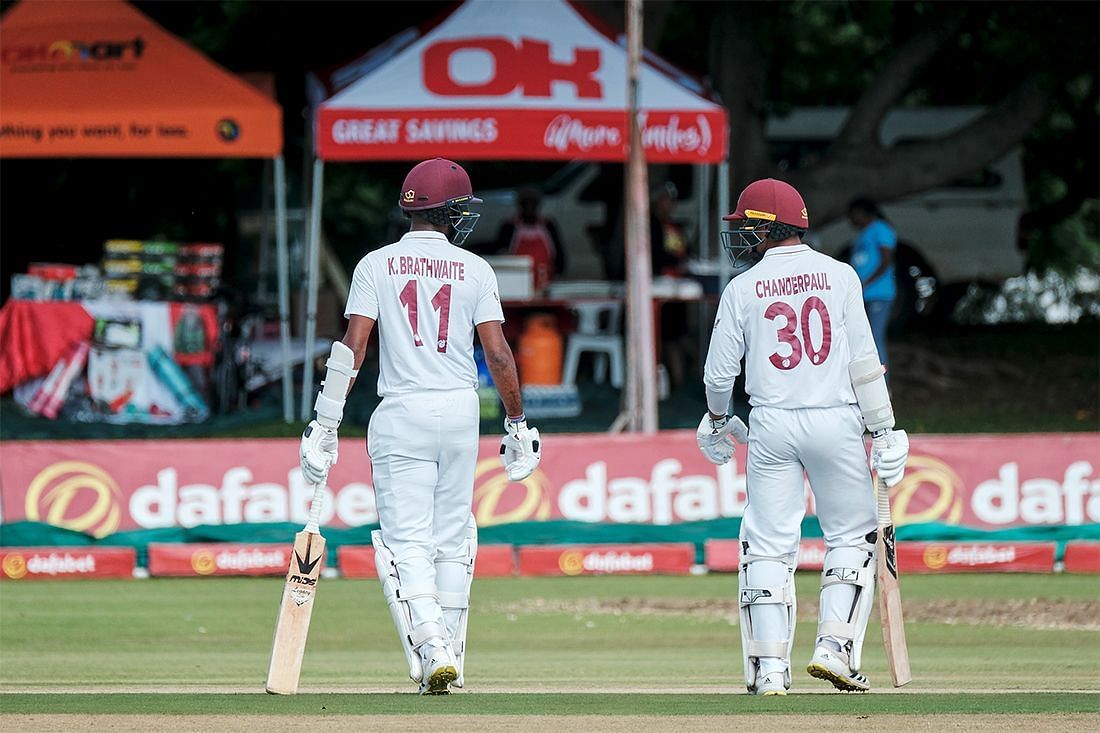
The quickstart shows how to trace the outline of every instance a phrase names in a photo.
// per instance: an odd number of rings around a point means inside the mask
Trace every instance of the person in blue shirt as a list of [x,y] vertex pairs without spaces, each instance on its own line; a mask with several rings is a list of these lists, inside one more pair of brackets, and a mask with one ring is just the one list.
[[881,363],[887,366],[887,329],[896,293],[895,270],[894,265],[897,240],[895,231],[885,218],[875,202],[867,198],[856,198],[849,204],[848,213],[849,222],[859,231],[853,243],[850,262],[862,282],[864,304]]

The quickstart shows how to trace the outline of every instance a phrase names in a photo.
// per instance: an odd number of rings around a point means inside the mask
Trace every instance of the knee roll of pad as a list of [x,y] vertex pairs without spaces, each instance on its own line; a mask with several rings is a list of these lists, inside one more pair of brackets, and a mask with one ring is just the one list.
[[739,603],[742,646],[746,686],[751,691],[755,689],[760,657],[781,658],[786,669],[785,680],[788,687],[790,683],[790,656],[794,638],[796,606],[794,580],[794,556],[774,557],[746,555],[741,558],[739,572]]
[[469,610],[469,600],[477,551],[477,527],[472,514],[468,521],[466,540],[456,553],[452,555],[440,554],[435,561],[436,581],[439,592],[439,599],[448,633],[457,662],[458,679],[453,683],[457,688],[464,685],[463,669]]
[[861,666],[861,652],[867,625],[874,605],[875,563],[874,547],[869,545],[860,547],[842,547],[832,548],[827,551],[822,575],[819,621],[817,635],[819,640],[823,637],[834,637],[849,656],[851,669],[857,672]]

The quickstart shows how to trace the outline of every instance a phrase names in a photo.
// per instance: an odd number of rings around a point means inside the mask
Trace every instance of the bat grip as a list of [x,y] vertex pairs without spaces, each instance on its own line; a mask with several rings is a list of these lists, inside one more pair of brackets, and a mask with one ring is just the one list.
[[876,478],[876,484],[877,504],[878,522],[879,526],[888,526],[893,523],[891,514],[889,494],[890,492],[889,488],[881,478]]
[[319,534],[319,522],[322,505],[323,495],[326,482],[323,481],[316,484],[310,506],[310,511],[308,521],[305,527],[305,531],[315,534]]

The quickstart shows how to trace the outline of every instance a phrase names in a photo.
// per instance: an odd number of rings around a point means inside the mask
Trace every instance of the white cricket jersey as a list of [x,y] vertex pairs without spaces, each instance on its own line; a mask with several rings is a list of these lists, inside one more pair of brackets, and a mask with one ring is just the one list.
[[877,353],[864,308],[860,281],[852,267],[801,244],[768,248],[760,262],[731,281],[722,293],[704,371],[704,381],[709,390],[718,393],[731,391],[745,356],[746,388],[751,405],[790,408],[829,407],[856,403],[847,366],[854,358]]
[[355,268],[344,316],[359,315],[376,320],[380,343],[380,369],[377,389],[380,396],[432,390],[474,389],[479,385],[472,351],[476,324],[504,320],[494,271],[482,258],[451,243],[440,232],[416,231],[407,233],[397,242],[368,253]]

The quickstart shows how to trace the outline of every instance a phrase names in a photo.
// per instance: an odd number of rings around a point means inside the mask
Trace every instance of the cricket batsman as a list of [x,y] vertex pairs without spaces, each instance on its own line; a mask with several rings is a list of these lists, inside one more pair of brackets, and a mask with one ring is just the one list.
[[[345,312],[350,324],[342,340],[333,344],[326,370],[355,378],[365,357],[369,337],[377,324],[379,340],[378,406],[370,418],[367,440],[381,528],[371,534],[379,577],[412,677],[422,694],[447,694],[451,685],[462,687],[470,590],[477,551],[477,530],[471,510],[479,437],[478,382],[473,354],[475,330],[507,415],[500,455],[510,480],[519,481],[531,474],[540,462],[540,433],[526,424],[514,358],[500,328],[503,318],[495,273],[484,260],[461,247],[481,216],[469,210],[476,203],[468,173],[455,162],[438,157],[415,165],[405,179],[397,203],[410,221],[409,231],[396,242],[367,253],[355,268]],[[307,481],[321,483],[338,457],[337,432],[343,413],[346,394],[329,394],[322,383],[314,418],[301,439],[301,468]]]
[[[900,482],[908,455],[908,439],[904,430],[893,430],[892,407],[864,306],[860,282],[852,267],[811,249],[800,240],[810,224],[805,202],[795,188],[774,178],[752,182],[740,195],[734,212],[724,217],[735,228],[721,233],[725,250],[739,272],[728,284],[720,300],[703,374],[708,408],[697,430],[698,445],[709,461],[721,465],[731,460],[735,440],[747,444],[747,501],[740,532],[739,602],[746,687],[755,695],[786,695],[791,683],[790,658],[795,628],[795,570],[805,506],[804,481],[808,475],[826,547],[815,650],[806,672],[846,691],[867,691],[871,683],[861,672],[861,650],[874,601],[876,506],[863,438],[865,427],[874,433],[871,464],[889,487]],[[749,427],[727,413],[743,357],[751,413]]]

